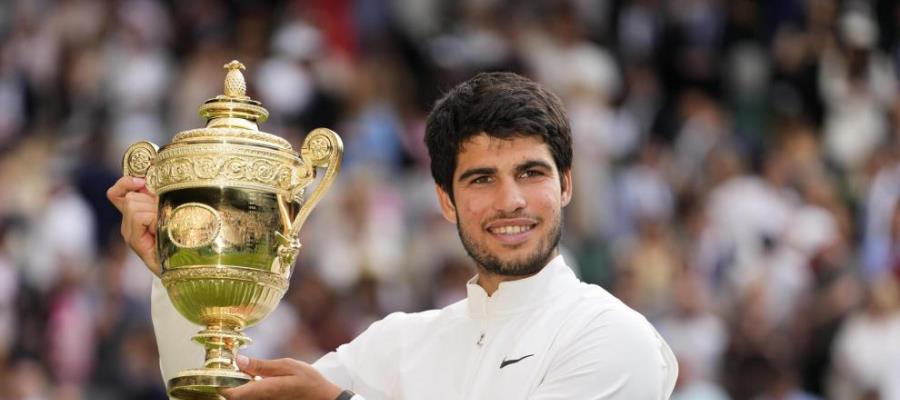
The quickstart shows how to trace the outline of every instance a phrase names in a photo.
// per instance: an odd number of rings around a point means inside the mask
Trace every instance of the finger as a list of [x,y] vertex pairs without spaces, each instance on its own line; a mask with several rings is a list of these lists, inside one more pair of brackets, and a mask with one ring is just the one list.
[[125,205],[123,216],[123,220],[130,218],[134,214],[140,212],[149,212],[156,213],[157,209],[156,204],[147,202],[135,201],[128,201]]
[[121,234],[123,238],[127,243],[130,236],[130,233],[132,229],[131,226],[133,222],[133,218],[129,217],[128,204],[124,204],[120,210],[123,216],[122,220],[121,229]]
[[141,201],[154,202],[154,203],[158,201],[158,196],[150,191],[146,186],[135,191],[131,191],[126,194],[126,199],[129,195],[134,196],[138,196],[134,198],[141,200]]
[[240,388],[244,386],[248,385],[253,382],[251,382],[235,388],[222,389],[218,390],[220,395],[227,400],[242,400]]
[[107,190],[107,197],[119,211],[122,211],[122,207],[124,202],[124,198],[127,193],[140,190],[145,187],[145,180],[141,178],[126,176],[121,178],[111,187]]
[[150,251],[155,247],[155,224],[156,214],[153,212],[139,212],[133,214],[130,219],[129,230],[126,237],[126,241],[138,251],[139,255],[143,255],[142,253]]
[[157,205],[159,199],[154,195],[148,192],[147,193],[140,191],[131,191],[124,195],[124,201],[123,206],[126,207],[131,203],[136,203],[153,205]]
[[266,391],[266,385],[259,387],[262,381],[258,380],[254,380],[236,387],[225,389],[221,389],[219,392],[226,400],[251,400],[264,398],[260,392]]
[[257,387],[257,383],[261,381],[251,381],[249,382],[237,387],[219,390],[219,394],[227,400],[247,400],[264,399],[260,393],[264,388],[261,389]]
[[145,220],[141,221],[143,226],[147,226],[151,232],[155,234],[156,230],[156,225],[155,221],[156,217],[157,205],[156,199],[148,195],[135,192],[129,192],[125,197],[125,201],[122,210],[123,217],[122,230],[123,237],[127,239],[132,231],[137,228],[135,226],[134,216],[138,213],[150,213],[152,217],[150,221]]
[[144,184],[143,179],[125,176],[116,181],[113,186],[108,189],[107,193],[107,197],[115,204],[121,203],[121,199],[129,192],[139,190]]
[[123,216],[126,218],[135,212],[146,211],[153,211],[157,210],[158,206],[156,199],[144,194],[136,192],[130,192],[126,197],[123,209]]
[[235,358],[239,368],[246,373],[256,376],[271,377],[282,376],[296,374],[300,372],[300,363],[295,360],[286,358],[275,360],[262,360],[239,355]]
[[220,390],[220,394],[228,400],[264,400],[285,398],[286,395],[296,396],[299,386],[296,381],[300,377],[294,376],[280,376],[251,381],[245,384],[232,388]]
[[133,214],[132,218],[133,222],[131,226],[132,230],[132,236],[138,238],[148,233],[155,238],[156,230],[156,210],[149,210],[147,211],[138,211]]
[[141,258],[145,258],[154,251],[155,247],[156,238],[154,233],[150,231],[147,224],[151,224],[155,216],[149,213],[141,213],[134,216],[132,224],[130,224],[130,230],[126,238],[126,242],[136,251]]
[[161,272],[156,251],[156,212],[154,210],[136,213],[132,215],[129,236],[126,237],[126,241],[144,262],[153,273],[159,276]]

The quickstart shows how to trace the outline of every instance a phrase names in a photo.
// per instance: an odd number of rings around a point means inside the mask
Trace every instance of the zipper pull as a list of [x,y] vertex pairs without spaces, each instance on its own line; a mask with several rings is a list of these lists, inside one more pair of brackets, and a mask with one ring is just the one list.
[[485,336],[485,333],[481,333],[481,334],[476,344],[480,347],[481,346],[483,345]]

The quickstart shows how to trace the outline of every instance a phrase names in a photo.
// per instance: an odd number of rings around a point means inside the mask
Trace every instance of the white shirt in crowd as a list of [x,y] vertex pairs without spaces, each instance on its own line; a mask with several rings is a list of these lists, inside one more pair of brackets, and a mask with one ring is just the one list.
[[[502,283],[491,297],[473,279],[467,284],[468,298],[441,309],[415,313],[394,313],[375,323],[354,340],[321,358],[313,365],[328,379],[368,400],[391,399],[644,399],[651,400],[668,399],[674,387],[677,374],[677,362],[668,346],[646,319],[598,286],[580,282],[560,255],[554,259],[538,274],[524,279]],[[153,297],[153,313],[160,353],[163,376],[167,380],[183,369],[200,365],[201,358],[199,350],[188,350],[189,338],[198,329],[179,316],[158,284]]]

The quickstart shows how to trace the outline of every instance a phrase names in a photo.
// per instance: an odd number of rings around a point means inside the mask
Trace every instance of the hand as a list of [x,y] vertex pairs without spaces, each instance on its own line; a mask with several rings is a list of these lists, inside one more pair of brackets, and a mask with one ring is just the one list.
[[150,192],[145,185],[144,179],[126,176],[119,179],[107,192],[107,197],[123,215],[121,233],[126,243],[130,246],[153,273],[159,276],[161,272],[156,250],[157,213],[158,197]]
[[330,382],[310,365],[293,359],[265,360],[252,359],[238,354],[236,360],[239,368],[244,372],[253,376],[260,376],[262,379],[252,381],[237,387],[223,390],[219,393],[229,400],[260,400],[264,399],[281,400],[335,400],[343,390]]

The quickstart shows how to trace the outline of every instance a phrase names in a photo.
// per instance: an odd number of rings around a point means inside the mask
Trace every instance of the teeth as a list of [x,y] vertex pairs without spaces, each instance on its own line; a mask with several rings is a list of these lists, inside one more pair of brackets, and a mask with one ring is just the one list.
[[508,235],[516,234],[524,232],[529,230],[532,228],[529,226],[505,226],[501,227],[492,229],[494,233]]

